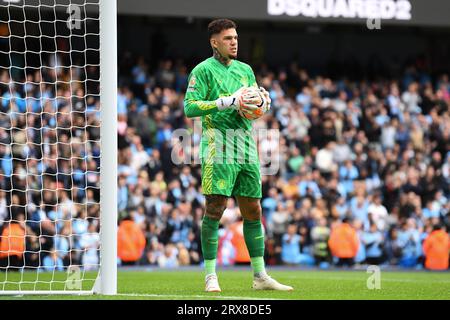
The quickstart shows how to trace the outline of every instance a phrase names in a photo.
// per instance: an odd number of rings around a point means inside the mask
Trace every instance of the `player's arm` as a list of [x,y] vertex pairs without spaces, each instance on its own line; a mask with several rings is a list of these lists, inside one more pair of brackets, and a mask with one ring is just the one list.
[[185,105],[184,109],[185,115],[189,118],[202,116],[214,113],[218,111],[218,109],[214,101],[189,100],[185,99]]
[[232,95],[228,97],[222,97],[216,100],[212,101],[207,100],[207,94],[209,90],[206,79],[203,73],[194,70],[189,77],[189,82],[184,101],[184,111],[186,116],[190,118],[207,115],[228,109],[237,109],[239,104],[239,98],[241,89],[236,92]]

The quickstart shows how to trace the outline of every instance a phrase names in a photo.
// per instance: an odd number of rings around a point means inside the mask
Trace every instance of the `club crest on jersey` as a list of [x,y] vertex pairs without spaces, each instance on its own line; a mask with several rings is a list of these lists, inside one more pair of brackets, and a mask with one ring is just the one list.
[[195,75],[192,75],[192,76],[189,82],[189,87],[194,87],[196,83],[196,79]]

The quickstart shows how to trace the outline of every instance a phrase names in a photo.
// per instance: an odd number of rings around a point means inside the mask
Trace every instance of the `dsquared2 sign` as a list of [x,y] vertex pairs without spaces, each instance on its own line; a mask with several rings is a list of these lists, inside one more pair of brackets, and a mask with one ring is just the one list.
[[392,20],[411,20],[412,16],[411,12],[412,8],[411,2],[407,0],[268,0],[268,14],[274,16],[286,15],[291,16],[303,16],[313,18],[362,18],[360,19],[375,18]]

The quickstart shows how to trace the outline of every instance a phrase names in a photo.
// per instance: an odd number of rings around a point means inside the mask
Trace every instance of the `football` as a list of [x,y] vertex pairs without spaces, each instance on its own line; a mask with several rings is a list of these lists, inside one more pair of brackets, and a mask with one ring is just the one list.
[[242,93],[241,97],[240,97],[238,113],[243,117],[250,120],[256,120],[265,114],[263,106],[266,104],[265,98],[257,87],[247,87]]

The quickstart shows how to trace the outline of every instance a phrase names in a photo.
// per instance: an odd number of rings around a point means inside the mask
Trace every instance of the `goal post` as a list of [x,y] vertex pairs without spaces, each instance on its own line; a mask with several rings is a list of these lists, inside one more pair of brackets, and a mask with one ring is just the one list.
[[[101,174],[101,199],[105,200],[100,202],[101,218],[101,225],[103,228],[101,232],[101,248],[100,288],[99,293],[107,295],[113,295],[117,293],[117,174],[117,57],[117,4],[116,0],[100,0],[100,61],[101,81],[100,98],[102,110],[108,109],[108,112],[102,112],[102,118],[101,135],[103,152]],[[108,106],[113,106],[110,113]]]
[[117,0],[0,0],[0,295],[98,294],[113,295],[117,292]]

